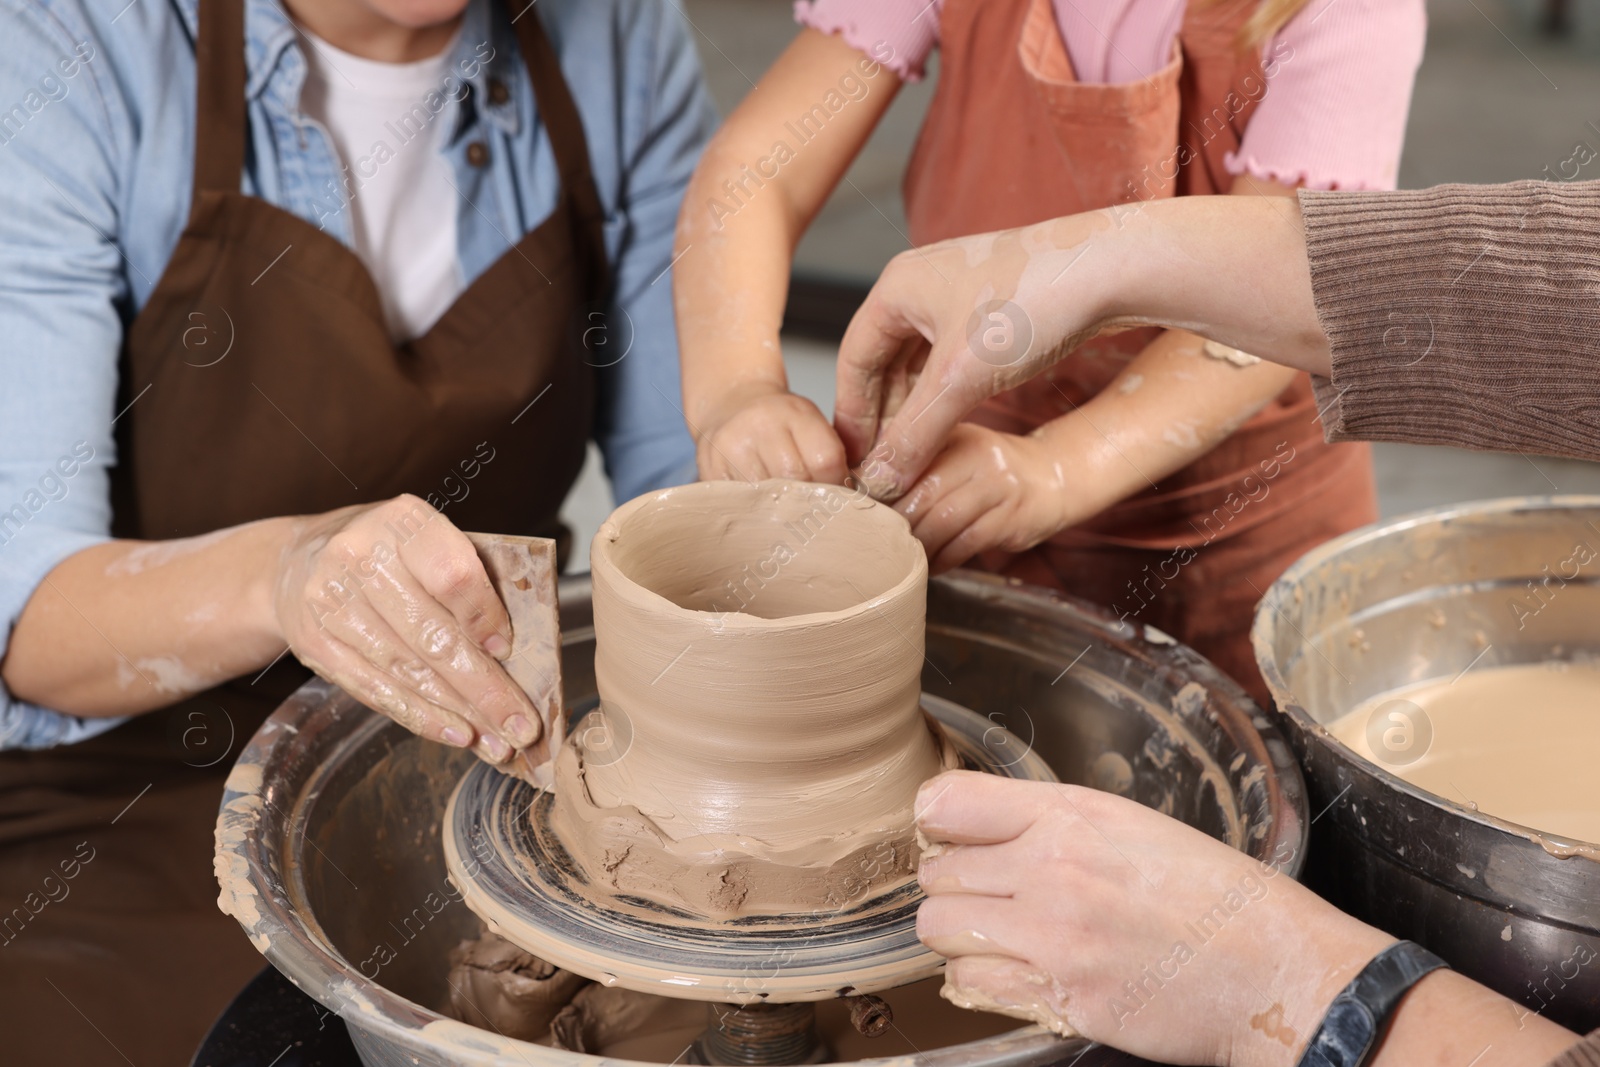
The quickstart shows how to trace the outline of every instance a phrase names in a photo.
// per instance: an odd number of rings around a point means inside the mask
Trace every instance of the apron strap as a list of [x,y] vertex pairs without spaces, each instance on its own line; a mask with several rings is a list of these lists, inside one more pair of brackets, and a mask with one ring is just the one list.
[[610,277],[603,227],[605,215],[593,176],[587,143],[578,111],[556,55],[538,15],[531,4],[514,20],[523,57],[533,86],[541,120],[550,137],[562,184],[576,217],[577,236],[587,252],[588,290],[589,298],[599,300],[609,295]]
[[200,0],[197,51],[197,100],[193,172],[192,203],[197,203],[202,191],[238,192],[243,169],[247,118],[245,91],[244,6],[242,0]]

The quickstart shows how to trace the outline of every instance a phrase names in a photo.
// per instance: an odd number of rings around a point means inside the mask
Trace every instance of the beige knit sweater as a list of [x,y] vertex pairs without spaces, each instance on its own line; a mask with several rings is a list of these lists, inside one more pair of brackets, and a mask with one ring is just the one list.
[[[1314,379],[1328,440],[1386,440],[1600,460],[1600,182],[1556,183],[1527,181],[1497,186],[1448,185],[1424,190],[1377,193],[1300,192],[1309,261],[1319,319],[1332,344],[1332,379]],[[1550,1067],[1600,1067],[1600,1030],[1552,1061]]]
[[1549,1067],[1600,1067],[1600,1030],[1597,1030],[1551,1062]]
[[1414,192],[1300,192],[1316,305],[1333,350],[1332,380],[1316,380],[1328,440],[1379,440],[1455,445],[1467,448],[1600,459],[1600,182],[1559,183],[1528,181],[1496,186],[1448,185]]

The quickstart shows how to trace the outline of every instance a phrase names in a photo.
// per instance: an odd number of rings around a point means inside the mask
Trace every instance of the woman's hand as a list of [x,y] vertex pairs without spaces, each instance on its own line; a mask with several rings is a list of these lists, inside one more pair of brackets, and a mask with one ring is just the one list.
[[1084,494],[1070,494],[1063,453],[1040,436],[1007,434],[964,422],[953,428],[944,450],[893,507],[907,518],[925,548],[935,574],[961,565],[980,552],[996,548],[1017,553],[1030,548],[1098,509],[1099,505],[1073,507]]
[[961,238],[900,254],[890,263],[850,324],[839,353],[835,423],[851,464],[887,457],[866,487],[876,499],[897,500],[933,460],[954,426],[981,401],[1033,377],[1098,331],[1134,325],[1181,327],[1234,348],[1292,367],[1327,374],[1328,348],[1313,302],[1297,201],[1258,196],[1206,196],[1115,207],[1008,231]]
[[918,936],[949,959],[944,996],[959,1004],[995,1010],[1082,1035],[1160,1062],[1284,1067],[1293,1063],[1335,995],[1393,938],[1341,913],[1280,871],[1294,856],[1287,847],[1265,864],[1133,801],[1084,787],[1015,781],[971,772],[948,772],[925,783],[916,802],[918,827],[933,845],[918,875],[928,896],[918,915]]
[[700,478],[757,481],[769,478],[787,478],[834,484],[842,484],[847,472],[843,445],[827,419],[812,401],[783,389],[763,384],[735,392],[724,399],[698,427],[697,462]]
[[541,739],[544,733],[541,716],[498,661],[510,652],[510,622],[470,541],[448,519],[419,498],[407,495],[376,504],[357,506],[299,520],[283,552],[271,594],[281,634],[297,658],[365,704],[384,713],[417,734],[458,747],[471,747],[497,765]]
[[1111,225],[1098,213],[1059,219],[1020,229],[960,238],[899,254],[891,261],[852,320],[839,349],[835,425],[852,466],[878,460],[879,476],[865,485],[880,500],[897,500],[930,464],[957,423],[981,401],[1024,382],[1053,364],[1098,329],[1100,302],[1075,284],[1093,272],[1072,276],[1075,257],[1088,255],[1096,234]]

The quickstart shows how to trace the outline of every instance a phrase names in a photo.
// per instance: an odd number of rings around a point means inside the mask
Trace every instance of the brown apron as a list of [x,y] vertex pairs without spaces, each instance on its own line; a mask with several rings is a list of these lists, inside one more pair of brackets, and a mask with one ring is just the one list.
[[[1167,196],[1219,193],[1232,185],[1222,157],[1234,149],[1268,83],[1257,56],[1238,51],[1235,37],[1255,0],[1190,6],[1179,34],[1179,56],[1148,80],[1120,86],[1077,83],[1048,0],[946,0],[942,12],[939,82],[905,178],[904,193],[912,240],[918,244],[1038,222],[1053,217]],[[980,566],[1106,604],[1133,622],[1154,625],[1200,651],[1257,696],[1267,698],[1246,638],[1256,600],[1288,565],[1312,546],[1377,518],[1368,446],[1324,444],[1308,379],[1302,376],[1219,447],[1154,487],[1024,553],[985,552]],[[1093,339],[1042,376],[983,405],[972,420],[1005,432],[1026,433],[1096,396],[1159,331],[1144,329]]]
[[[607,294],[601,210],[578,114],[537,14],[516,20],[521,48],[563,181],[556,211],[484,272],[424,336],[398,347],[390,341],[372,278],[351,249],[296,216],[239,191],[246,140],[243,0],[204,0],[198,45],[196,153],[191,214],[164,276],[129,331],[121,368],[120,463],[113,476],[114,531],[118,536],[153,539],[188,536],[267,516],[314,512],[410,493],[458,497],[449,486],[470,487],[444,514],[462,528],[548,534],[581,466],[592,420],[594,381],[577,342],[577,312]],[[80,744],[45,751],[0,753],[0,1012],[7,1065],[185,1065],[212,1021],[264,961],[233,922],[218,911],[211,863],[212,831],[227,768],[268,711],[308,674],[288,658],[258,680],[243,679]],[[194,344],[197,325],[213,338],[204,347]]]

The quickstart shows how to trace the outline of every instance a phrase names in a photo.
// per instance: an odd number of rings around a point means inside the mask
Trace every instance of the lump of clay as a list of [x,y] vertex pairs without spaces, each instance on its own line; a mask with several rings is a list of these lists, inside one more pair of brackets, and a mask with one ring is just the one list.
[[581,976],[562,970],[487,931],[476,940],[461,942],[449,955],[449,977],[451,1013],[461,1021],[511,1037],[526,1040],[546,1040],[553,1019],[589,981]]
[[618,1041],[665,1030],[697,1027],[705,1023],[706,1007],[698,1001],[687,1001],[652,995],[621,988],[591,984],[580,991],[551,1023],[549,1041],[556,1048],[579,1053],[599,1054]]
[[553,829],[594,885],[618,898],[643,898],[709,918],[840,909],[913,878],[916,860],[911,808],[919,783],[957,762],[953,751],[920,707],[928,567],[924,551],[898,513],[846,488],[783,481],[698,483],[647,495],[620,507],[602,527],[591,547],[599,709],[576,726],[557,758]]

